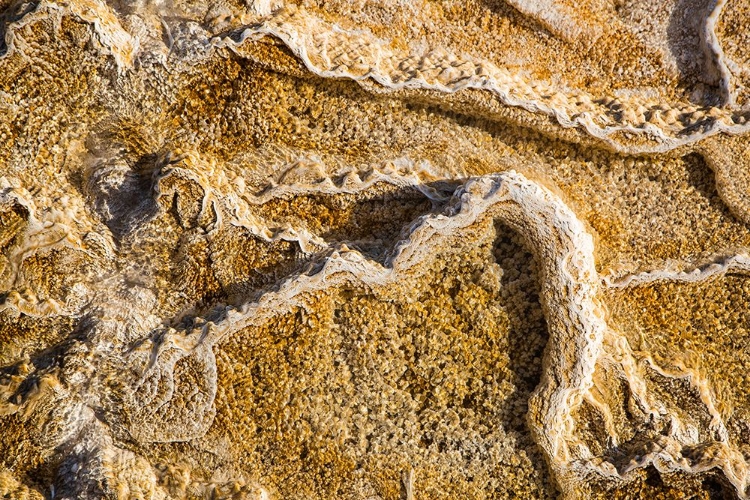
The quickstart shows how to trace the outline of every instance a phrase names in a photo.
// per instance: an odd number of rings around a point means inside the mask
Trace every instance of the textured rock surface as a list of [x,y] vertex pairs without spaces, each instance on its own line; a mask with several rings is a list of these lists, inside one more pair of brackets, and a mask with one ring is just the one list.
[[265,499],[614,498],[747,498],[750,494],[750,280],[750,32],[747,0],[439,0],[131,2],[84,0],[0,3],[0,494],[8,498],[239,498]]

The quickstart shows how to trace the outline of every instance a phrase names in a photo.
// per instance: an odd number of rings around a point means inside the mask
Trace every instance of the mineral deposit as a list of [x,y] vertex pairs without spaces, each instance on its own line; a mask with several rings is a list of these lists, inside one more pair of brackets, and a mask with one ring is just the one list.
[[592,499],[750,499],[750,0],[0,0],[0,497],[15,499]]

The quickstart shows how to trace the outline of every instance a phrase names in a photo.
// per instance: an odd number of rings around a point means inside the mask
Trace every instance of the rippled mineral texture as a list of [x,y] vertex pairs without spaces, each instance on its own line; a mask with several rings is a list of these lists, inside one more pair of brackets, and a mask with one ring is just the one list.
[[0,497],[16,499],[313,499],[750,499],[750,0],[167,0],[0,0]]

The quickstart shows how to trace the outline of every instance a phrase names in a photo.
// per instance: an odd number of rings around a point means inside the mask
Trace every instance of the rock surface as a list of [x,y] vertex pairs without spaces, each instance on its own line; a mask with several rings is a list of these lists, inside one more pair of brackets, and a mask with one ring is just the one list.
[[0,494],[6,498],[492,499],[501,498],[750,498],[750,55],[750,3],[746,0],[310,0],[0,1]]

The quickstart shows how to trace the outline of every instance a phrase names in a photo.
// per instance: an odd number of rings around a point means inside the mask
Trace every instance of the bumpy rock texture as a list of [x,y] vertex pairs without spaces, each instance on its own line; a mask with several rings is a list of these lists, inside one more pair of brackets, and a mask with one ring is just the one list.
[[750,2],[746,0],[304,0],[0,1],[0,494],[7,498],[493,499],[498,498],[750,498],[750,474]]

